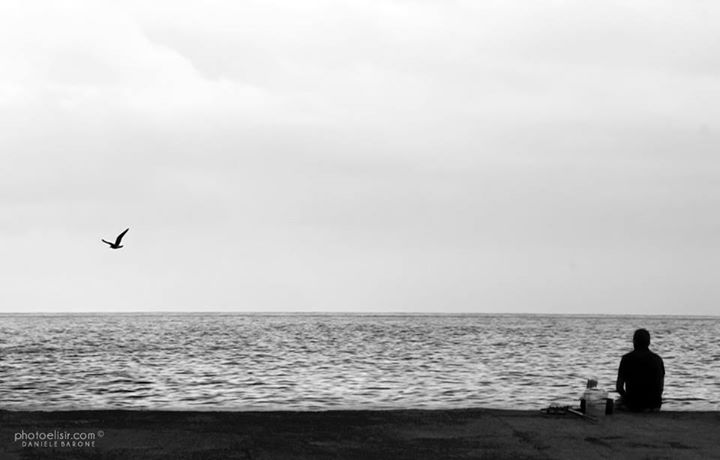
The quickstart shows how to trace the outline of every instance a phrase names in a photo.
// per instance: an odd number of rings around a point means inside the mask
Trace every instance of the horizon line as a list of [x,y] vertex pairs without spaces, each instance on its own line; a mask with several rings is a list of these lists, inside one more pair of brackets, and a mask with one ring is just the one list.
[[90,310],[86,311],[12,311],[0,312],[0,316],[5,315],[108,315],[116,314],[127,315],[178,314],[196,314],[219,315],[227,314],[238,315],[299,315],[307,316],[316,315],[351,315],[382,316],[477,316],[485,315],[524,316],[584,316],[588,317],[599,316],[635,316],[658,317],[683,317],[716,318],[720,319],[720,315],[704,314],[656,313],[587,313],[565,312],[440,312],[430,311],[426,312],[414,311],[389,311],[385,312],[373,311],[339,311],[329,310],[307,311],[281,311],[261,311],[257,310],[239,311],[213,310],[208,311],[198,310],[119,310],[106,311],[100,310]]

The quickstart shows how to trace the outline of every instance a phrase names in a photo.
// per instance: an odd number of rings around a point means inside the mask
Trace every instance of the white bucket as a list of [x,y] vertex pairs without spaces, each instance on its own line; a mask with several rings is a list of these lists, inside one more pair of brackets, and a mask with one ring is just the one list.
[[606,415],[606,406],[607,392],[596,388],[586,389],[584,394],[585,404],[585,413],[590,416],[603,417]]

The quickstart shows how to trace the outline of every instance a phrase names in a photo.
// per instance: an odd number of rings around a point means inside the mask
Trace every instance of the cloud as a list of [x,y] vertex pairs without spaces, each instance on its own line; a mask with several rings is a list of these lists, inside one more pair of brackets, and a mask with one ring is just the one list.
[[[14,243],[3,255],[24,269],[1,268],[0,275],[13,276],[14,288],[4,293],[21,304],[40,306],[54,297],[89,308],[106,301],[120,308],[143,305],[334,308],[339,305],[372,308],[436,309],[444,300],[467,312],[499,305],[509,310],[568,308],[586,291],[617,305],[632,299],[649,312],[656,301],[672,312],[672,304],[643,291],[684,293],[710,284],[711,262],[699,250],[716,246],[717,165],[713,148],[718,138],[718,8],[710,3],[610,2],[590,6],[587,2],[276,1],[146,2],[2,2],[0,17],[0,72],[0,202],[7,211],[0,218],[0,235]],[[122,263],[86,251],[87,243],[131,225],[136,252]],[[626,288],[628,277],[645,272],[653,279],[641,288]],[[110,301],[102,294],[116,284],[131,287]],[[66,242],[63,249],[48,243],[55,236]],[[28,293],[33,285],[46,285],[48,290]],[[82,294],[79,284],[95,286]]]

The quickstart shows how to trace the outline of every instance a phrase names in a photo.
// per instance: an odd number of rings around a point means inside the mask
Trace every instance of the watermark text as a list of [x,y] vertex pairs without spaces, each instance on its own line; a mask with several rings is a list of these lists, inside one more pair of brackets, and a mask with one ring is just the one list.
[[23,430],[14,433],[14,443],[20,443],[22,447],[33,448],[94,448],[97,439],[104,437],[104,431],[69,431],[65,430],[27,431]]

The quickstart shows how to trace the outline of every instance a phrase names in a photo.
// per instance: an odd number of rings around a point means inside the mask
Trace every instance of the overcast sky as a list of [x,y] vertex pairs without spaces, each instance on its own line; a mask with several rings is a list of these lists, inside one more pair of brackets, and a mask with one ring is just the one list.
[[[720,300],[720,3],[712,1],[365,0],[161,1],[4,1],[0,12],[0,311],[141,311],[168,310],[716,314]],[[112,239],[128,226],[124,249],[110,250],[100,239]]]

